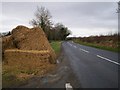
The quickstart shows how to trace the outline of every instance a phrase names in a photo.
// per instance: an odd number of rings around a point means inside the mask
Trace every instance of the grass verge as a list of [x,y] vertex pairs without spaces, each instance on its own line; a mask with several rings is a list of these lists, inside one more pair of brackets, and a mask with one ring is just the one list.
[[79,40],[73,40],[74,42],[80,44],[93,47],[100,49],[111,51],[116,52],[120,52],[120,49],[118,48],[114,48],[106,46],[102,46],[98,44],[94,43],[83,42]]
[[57,56],[60,54],[61,48],[61,41],[51,41],[51,43],[50,43],[52,48],[53,48]]

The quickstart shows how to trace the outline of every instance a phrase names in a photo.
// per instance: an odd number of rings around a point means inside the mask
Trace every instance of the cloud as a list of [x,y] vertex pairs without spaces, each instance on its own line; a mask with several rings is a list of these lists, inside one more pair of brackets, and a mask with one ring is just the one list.
[[[58,11],[59,14],[55,13],[57,14],[55,18],[60,21],[60,19],[62,23],[63,22],[67,25],[74,27],[89,27],[87,28],[94,26],[92,27],[96,27],[100,26],[100,28],[103,24],[103,28],[105,26],[107,27],[112,25],[112,27],[116,27],[117,19],[117,17],[116,8],[118,8],[113,6],[117,6],[115,2],[114,4],[112,3],[100,3],[96,2],[98,3],[76,3],[68,4],[68,7],[66,4],[66,2],[64,6],[65,6],[67,7],[63,7],[68,9],[64,9],[62,10],[64,11]],[[64,10],[65,10],[67,11],[65,12]]]
[[72,35],[81,36],[86,36],[104,33],[115,32],[117,31],[118,21],[118,16],[116,12],[117,7],[117,3],[115,2],[58,2],[48,2],[44,3],[38,2],[17,2],[10,3],[4,2],[3,4],[2,2],[3,14],[3,20],[2,18],[3,25],[3,29],[0,30],[0,32],[12,30],[11,28],[14,26],[21,24],[29,26],[29,21],[34,18],[34,14],[37,6],[43,6],[47,8],[51,13],[52,17],[52,21],[55,23],[60,22],[67,26],[73,33]]
[[[5,32],[10,31],[18,25],[23,25],[30,26],[27,20],[22,18],[23,19],[15,17],[10,17],[5,15],[3,16],[2,17],[2,25],[0,26],[0,30],[1,32]],[[27,25],[27,23],[28,23],[28,24]]]

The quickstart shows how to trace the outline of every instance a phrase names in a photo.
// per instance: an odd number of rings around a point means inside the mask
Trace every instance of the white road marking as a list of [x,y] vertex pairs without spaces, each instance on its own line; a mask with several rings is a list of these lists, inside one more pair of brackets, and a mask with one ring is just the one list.
[[69,43],[68,43],[71,47],[73,45]]
[[72,46],[68,41],[67,43],[71,46]]
[[77,48],[75,45],[74,48]]
[[[80,48],[79,49],[87,53],[88,53],[90,52],[84,49]],[[69,44],[75,48],[78,48],[76,46],[69,43]]]
[[71,87],[70,83],[67,83],[65,84],[66,90],[73,90],[72,85]]
[[87,53],[88,53],[90,52],[84,49],[80,48],[79,49]]
[[89,53],[89,51],[82,49],[82,51]]
[[96,56],[100,58],[101,58],[107,61],[111,62],[115,64],[120,65],[120,63],[113,61],[107,58],[103,57],[99,55]]

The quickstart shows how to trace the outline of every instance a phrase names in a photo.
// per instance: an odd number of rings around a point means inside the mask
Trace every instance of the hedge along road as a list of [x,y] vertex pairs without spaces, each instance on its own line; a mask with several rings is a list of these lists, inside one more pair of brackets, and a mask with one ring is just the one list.
[[120,65],[118,62],[118,53],[116,53],[108,51],[98,49],[82,45],[80,45],[70,41],[71,42],[63,42],[62,46],[65,52],[66,56],[68,56],[68,60],[73,71],[77,77],[79,82],[80,83],[82,88],[118,88],[118,68]]

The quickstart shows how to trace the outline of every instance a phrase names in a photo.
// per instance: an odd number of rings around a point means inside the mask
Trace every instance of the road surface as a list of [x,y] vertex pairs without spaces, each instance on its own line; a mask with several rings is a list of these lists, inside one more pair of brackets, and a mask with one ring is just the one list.
[[118,62],[118,54],[116,53],[104,50],[102,50],[86,46],[74,43],[75,42],[69,41],[71,42],[63,42],[62,45],[63,48],[66,56],[68,57],[68,62],[70,62],[70,66],[72,69],[74,73],[77,77],[80,84],[81,84],[81,88],[118,88],[118,68],[120,65]]

